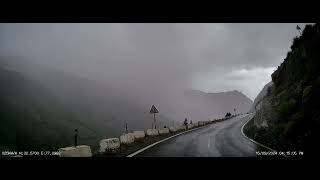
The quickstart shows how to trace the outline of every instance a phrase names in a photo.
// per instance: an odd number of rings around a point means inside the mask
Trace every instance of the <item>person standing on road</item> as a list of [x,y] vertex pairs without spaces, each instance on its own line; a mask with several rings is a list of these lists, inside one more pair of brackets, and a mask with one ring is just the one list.
[[188,123],[187,118],[185,118],[184,124],[186,127],[186,129],[188,129],[188,125],[187,127]]

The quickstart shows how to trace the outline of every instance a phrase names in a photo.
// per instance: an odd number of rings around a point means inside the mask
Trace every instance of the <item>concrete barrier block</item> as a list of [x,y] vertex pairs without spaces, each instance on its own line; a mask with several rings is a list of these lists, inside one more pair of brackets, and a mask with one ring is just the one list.
[[76,147],[71,147],[61,148],[59,149],[60,155],[60,157],[91,157],[92,155],[91,149],[90,146],[84,145],[80,145]]
[[134,142],[134,134],[132,133],[127,133],[129,134],[124,134],[120,136],[120,144],[129,144]]
[[199,126],[204,126],[206,124],[204,123],[206,122],[202,121],[197,122],[199,123]]
[[74,147],[64,147],[66,148],[61,148],[59,149],[60,157],[78,157],[79,155],[79,154],[76,148]]
[[180,126],[180,130],[186,130],[187,127],[185,125],[181,125],[183,126]]
[[169,133],[169,129],[167,128],[162,128],[160,129],[159,130],[159,134],[168,134]]
[[120,146],[120,142],[119,138],[108,138],[110,139],[105,139],[101,140],[99,144],[100,144],[100,147],[99,152],[103,153],[104,152],[113,152],[119,150]]
[[194,126],[195,125],[191,124],[186,125],[188,126],[188,129],[190,129],[194,127]]
[[147,136],[155,136],[159,134],[158,130],[156,129],[147,129],[146,132]]
[[91,157],[92,155],[91,149],[90,146],[85,145],[81,145],[76,147],[79,151],[80,155],[80,157]]
[[141,139],[145,137],[145,132],[143,131],[134,131],[133,134],[134,134],[134,138],[137,139]]
[[175,132],[179,130],[179,128],[175,126],[171,126],[170,128],[169,126],[169,131],[171,132]]

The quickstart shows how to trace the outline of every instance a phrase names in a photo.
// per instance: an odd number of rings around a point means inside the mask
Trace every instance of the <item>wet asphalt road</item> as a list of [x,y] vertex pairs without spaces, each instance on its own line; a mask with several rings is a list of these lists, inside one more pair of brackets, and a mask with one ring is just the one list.
[[256,145],[244,137],[241,132],[241,127],[247,120],[254,115],[250,114],[248,115],[241,115],[222,122],[215,123],[203,128],[181,135],[161,143],[136,155],[136,157],[249,157],[256,156]]

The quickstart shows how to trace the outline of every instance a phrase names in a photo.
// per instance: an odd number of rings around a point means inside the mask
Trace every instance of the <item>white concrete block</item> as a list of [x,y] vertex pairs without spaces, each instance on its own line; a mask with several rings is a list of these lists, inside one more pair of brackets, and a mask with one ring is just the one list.
[[134,142],[134,134],[132,133],[127,133],[129,134],[124,134],[120,136],[120,144],[129,144]]
[[66,148],[61,148],[59,149],[60,157],[75,157],[79,156],[78,152],[75,147],[64,147]]
[[133,134],[134,134],[134,138],[137,139],[141,139],[145,137],[145,132],[143,131],[134,131]]
[[80,155],[80,157],[91,157],[92,155],[91,149],[90,146],[84,145],[80,145],[76,147],[79,151]]
[[185,125],[181,125],[183,126],[180,126],[180,130],[186,130],[186,126]]
[[149,136],[155,136],[159,134],[158,130],[156,129],[147,129],[146,131],[146,135]]
[[188,126],[188,129],[190,129],[194,127],[194,126],[195,125],[191,124],[186,125]]
[[59,149],[60,155],[60,157],[91,157],[92,155],[91,149],[90,146],[84,145],[80,145],[76,147],[71,147],[61,148]]
[[120,142],[119,138],[108,138],[110,139],[105,139],[101,140],[99,144],[100,144],[100,147],[99,152],[103,153],[104,152],[110,152],[119,150],[120,146]]
[[175,126],[171,126],[170,128],[169,126],[169,131],[171,132],[175,132],[179,130],[179,128]]
[[199,126],[202,126],[206,124],[204,123],[206,122],[202,121],[197,122],[199,123]]
[[169,129],[167,128],[162,128],[160,129],[159,130],[159,134],[168,134],[169,133]]

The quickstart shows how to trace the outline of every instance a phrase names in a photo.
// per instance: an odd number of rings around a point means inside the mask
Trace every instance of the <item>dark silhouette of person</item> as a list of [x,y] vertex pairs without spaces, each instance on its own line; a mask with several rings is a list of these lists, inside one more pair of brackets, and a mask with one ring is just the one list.
[[187,118],[185,118],[184,124],[186,127],[187,130],[188,128],[187,124],[188,124]]

